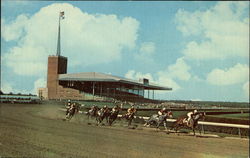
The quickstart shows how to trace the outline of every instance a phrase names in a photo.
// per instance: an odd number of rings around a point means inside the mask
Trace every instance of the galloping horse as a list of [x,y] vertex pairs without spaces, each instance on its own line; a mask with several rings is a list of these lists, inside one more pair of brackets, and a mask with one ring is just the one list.
[[155,127],[158,129],[161,123],[162,124],[163,122],[166,131],[167,127],[167,118],[172,118],[173,116],[172,112],[170,111],[164,114],[165,115],[160,115],[160,116],[157,114],[152,115],[149,119],[144,125],[145,126],[149,126],[153,124],[154,124],[158,125]]
[[100,109],[97,113],[97,115],[96,120],[99,125],[103,120],[105,117],[108,124],[108,118],[110,115],[110,110],[109,109],[105,110],[104,109]]
[[89,120],[89,117],[97,117],[97,113],[99,109],[97,106],[92,106],[90,110],[85,113],[88,117]]
[[131,113],[133,114],[126,114],[122,115],[122,118],[125,118],[128,122],[128,126],[130,126],[132,122],[132,121],[134,118],[135,113]]
[[[177,131],[177,130],[181,128],[182,127],[188,127],[192,129],[195,137],[195,128],[197,127],[198,123],[198,122],[200,119],[204,119],[205,117],[205,113],[203,112],[201,112],[196,114],[189,120],[191,121],[187,122],[187,118],[185,117],[181,117],[179,118],[175,121],[173,126],[172,129],[175,128],[176,133]],[[201,129],[199,129],[200,135],[201,133]]]
[[75,114],[79,112],[80,108],[80,106],[78,105],[76,105],[66,111],[66,120],[71,120],[71,119],[74,115]]
[[119,113],[119,108],[118,108],[116,109],[114,110],[116,111],[111,111],[108,121],[108,122],[111,127],[112,124],[116,119]]

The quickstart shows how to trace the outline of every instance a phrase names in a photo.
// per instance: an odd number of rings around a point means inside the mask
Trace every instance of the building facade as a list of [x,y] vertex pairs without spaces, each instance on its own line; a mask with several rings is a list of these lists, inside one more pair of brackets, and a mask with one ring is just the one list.
[[48,59],[47,79],[47,98],[50,99],[76,99],[74,100],[84,99],[84,93],[80,93],[80,91],[75,89],[69,88],[64,88],[63,86],[59,85],[59,81],[58,78],[60,74],[66,74],[67,72],[67,58],[62,56],[49,56]]

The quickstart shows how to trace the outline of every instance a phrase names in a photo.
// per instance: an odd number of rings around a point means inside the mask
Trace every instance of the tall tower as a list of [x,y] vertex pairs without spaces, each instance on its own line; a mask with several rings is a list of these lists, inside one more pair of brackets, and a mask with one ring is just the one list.
[[61,74],[66,74],[67,72],[67,58],[62,56],[49,56],[48,59],[48,64],[47,81],[48,95],[48,99],[55,99],[59,98],[58,96],[59,86],[58,75]]
[[67,58],[62,56],[61,55],[60,35],[60,20],[64,18],[64,12],[60,12],[59,15],[59,21],[58,34],[57,49],[56,56],[49,56],[48,58],[47,81],[48,95],[48,99],[55,99],[59,98],[58,96],[59,86],[58,75],[67,73]]

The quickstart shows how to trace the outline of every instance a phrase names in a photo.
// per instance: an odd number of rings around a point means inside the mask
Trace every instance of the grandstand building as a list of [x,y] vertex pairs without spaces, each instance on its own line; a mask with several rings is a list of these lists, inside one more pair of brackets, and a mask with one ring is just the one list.
[[[120,100],[142,100],[146,98],[154,99],[154,90],[171,90],[171,88],[167,87],[160,86],[149,82],[149,80],[144,78],[138,81],[133,80],[125,78],[97,72],[85,72],[79,73],[67,74],[67,58],[62,56],[48,56],[47,88],[39,89],[39,93],[43,98],[48,99],[67,99],[82,100],[102,98],[112,98]],[[145,96],[145,91],[148,91],[147,96]]]
[[[149,80],[144,78],[138,81],[106,74],[102,73],[94,72],[86,72],[70,74],[67,74],[67,57],[61,56],[60,47],[60,17],[59,20],[58,39],[57,48],[57,52],[55,56],[48,56],[47,83],[47,88],[40,88],[38,93],[41,98],[46,99],[67,99],[80,100],[95,99],[112,98],[120,100],[126,100],[137,101],[150,98],[154,100],[154,90],[172,90],[171,88],[167,87],[160,86],[149,82]],[[148,91],[148,96],[145,97],[145,91]],[[150,90],[152,95],[150,97]]]

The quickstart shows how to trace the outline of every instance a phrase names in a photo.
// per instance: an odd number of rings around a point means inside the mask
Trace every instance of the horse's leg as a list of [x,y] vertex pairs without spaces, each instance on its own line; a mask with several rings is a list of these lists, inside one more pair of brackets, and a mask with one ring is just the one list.
[[177,123],[175,126],[175,133],[177,133],[178,129],[182,128],[181,127],[181,125]]
[[106,122],[109,123],[109,116],[106,117]]
[[97,125],[99,125],[99,116],[97,116],[96,119]]
[[149,127],[151,123],[151,120],[150,120],[146,121],[147,122],[143,125]]
[[132,118],[129,118],[128,122],[128,126],[130,126],[132,122]]
[[167,122],[165,120],[164,123],[165,130],[167,130]]
[[108,124],[111,126],[113,121],[112,120],[110,117],[109,120]]
[[162,122],[159,121],[157,124],[156,130],[157,129],[158,130],[160,125]]
[[200,128],[197,124],[197,127],[199,131],[199,132],[201,136],[201,126]]

